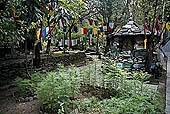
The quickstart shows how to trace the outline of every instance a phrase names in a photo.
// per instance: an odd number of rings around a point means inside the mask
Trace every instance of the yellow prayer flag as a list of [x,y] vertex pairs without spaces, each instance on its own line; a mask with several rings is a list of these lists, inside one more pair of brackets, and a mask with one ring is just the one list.
[[96,36],[97,32],[97,28],[93,28],[93,32]]
[[170,30],[170,23],[167,23],[166,26],[167,30]]
[[145,39],[144,42],[144,49],[146,49],[147,45],[147,39]]
[[39,41],[39,39],[41,29],[38,29],[36,33],[36,36]]
[[58,24],[56,24],[55,28],[56,26],[56,30],[58,28]]

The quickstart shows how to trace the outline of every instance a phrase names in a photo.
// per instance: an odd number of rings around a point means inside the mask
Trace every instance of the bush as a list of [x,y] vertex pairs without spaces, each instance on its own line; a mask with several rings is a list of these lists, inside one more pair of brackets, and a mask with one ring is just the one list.
[[[71,102],[71,100],[70,99],[74,97],[74,96],[78,90],[80,86],[78,82],[77,81],[78,79],[71,73],[64,73],[64,71],[60,70],[60,72],[56,73],[49,73],[47,77],[43,79],[41,83],[39,83],[39,85],[37,89],[37,95],[40,102],[41,108],[44,112],[44,110],[51,113],[55,113],[59,111],[59,110],[63,112],[67,112],[67,110]],[[70,75],[68,74],[72,74],[72,78]]]
[[24,79],[19,77],[18,76],[14,82],[15,87],[16,85],[17,91],[18,92],[20,96],[26,97],[27,96],[34,95],[35,94],[38,83],[41,82],[43,75],[39,73],[33,73],[32,75],[32,79],[31,80],[29,79]]

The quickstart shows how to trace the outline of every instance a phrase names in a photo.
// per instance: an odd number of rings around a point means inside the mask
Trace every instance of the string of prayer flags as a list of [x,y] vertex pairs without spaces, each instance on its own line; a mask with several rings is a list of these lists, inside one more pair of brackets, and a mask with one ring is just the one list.
[[109,23],[110,28],[113,29],[114,27],[114,23]]
[[93,32],[96,36],[97,32],[97,28],[93,28]]
[[91,19],[89,19],[89,24],[92,25],[93,25],[93,20]]
[[87,35],[88,29],[87,28],[83,28],[83,34]]

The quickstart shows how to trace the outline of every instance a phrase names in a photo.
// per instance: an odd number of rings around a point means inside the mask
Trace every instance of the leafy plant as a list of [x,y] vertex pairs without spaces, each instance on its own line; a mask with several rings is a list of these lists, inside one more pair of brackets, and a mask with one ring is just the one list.
[[15,79],[17,80],[14,81],[14,85],[16,86],[17,90],[21,96],[25,96],[34,95],[37,87],[38,83],[42,81],[43,74],[39,73],[33,73],[32,75],[32,79],[31,80],[29,79],[24,79],[19,77]]
[[[37,93],[39,101],[40,101],[41,107],[44,110],[51,112],[64,112],[62,111],[63,109],[66,113],[69,106],[71,103],[71,98],[73,98],[76,93],[77,90],[78,92],[79,84],[77,80],[76,75],[75,77],[71,75],[72,76],[67,75],[70,74],[63,71],[59,71],[58,73],[49,73],[47,77],[43,79],[41,83],[39,83],[39,85],[37,89]],[[71,73],[75,75],[72,71]]]

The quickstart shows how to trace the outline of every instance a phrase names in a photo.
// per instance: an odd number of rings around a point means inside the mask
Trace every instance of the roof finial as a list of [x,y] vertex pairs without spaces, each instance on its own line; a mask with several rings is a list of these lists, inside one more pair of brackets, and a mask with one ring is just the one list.
[[133,16],[131,12],[130,15],[129,21],[133,21]]

